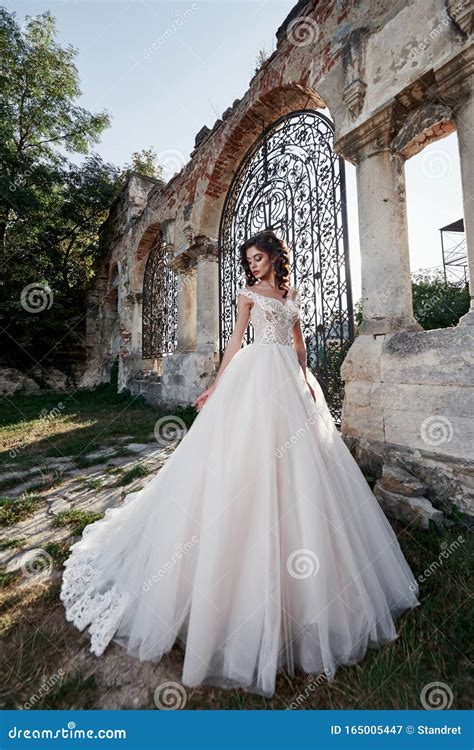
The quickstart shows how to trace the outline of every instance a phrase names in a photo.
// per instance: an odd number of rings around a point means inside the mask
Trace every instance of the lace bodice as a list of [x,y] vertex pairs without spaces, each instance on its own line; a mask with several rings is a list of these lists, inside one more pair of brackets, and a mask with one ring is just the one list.
[[251,309],[250,317],[254,330],[254,343],[275,343],[292,346],[292,327],[300,315],[300,295],[297,289],[290,290],[287,299],[281,300],[263,295],[258,292],[242,287],[238,293],[250,298],[254,303]]

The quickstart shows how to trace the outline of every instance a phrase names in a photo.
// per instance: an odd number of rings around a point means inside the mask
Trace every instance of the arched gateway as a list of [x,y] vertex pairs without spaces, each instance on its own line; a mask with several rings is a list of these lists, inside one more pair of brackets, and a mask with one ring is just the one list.
[[[233,328],[236,311],[236,292],[243,273],[238,255],[238,247],[247,237],[269,227],[288,242],[291,252],[292,284],[299,288],[302,298],[302,326],[308,352],[308,365],[324,386],[333,416],[338,423],[341,415],[342,389],[339,368],[354,337],[354,328],[348,252],[344,162],[332,149],[334,129],[329,119],[317,111],[303,110],[283,116],[266,129],[245,155],[232,181],[225,201],[219,231],[220,327],[220,355],[222,355]],[[250,323],[246,335],[247,344],[254,338]]]

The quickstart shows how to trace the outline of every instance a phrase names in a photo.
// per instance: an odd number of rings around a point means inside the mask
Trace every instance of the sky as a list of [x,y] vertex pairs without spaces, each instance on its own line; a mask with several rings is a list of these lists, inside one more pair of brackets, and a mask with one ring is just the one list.
[[[186,163],[194,146],[195,136],[205,124],[210,128],[235,99],[243,96],[254,73],[258,52],[264,48],[269,55],[276,47],[275,32],[295,4],[295,0],[189,0],[185,1],[135,0],[129,2],[68,0],[35,2],[18,0],[14,3],[2,0],[8,11],[15,11],[21,25],[27,15],[37,15],[48,9],[56,19],[59,43],[63,46],[71,45],[79,51],[76,60],[83,92],[77,103],[92,112],[106,110],[111,117],[111,125],[94,149],[104,160],[121,166],[130,161],[133,152],[152,147],[164,165],[169,178]],[[463,217],[457,134],[451,134],[426,148],[406,163],[407,207],[411,272],[442,266],[442,260],[439,228]],[[346,163],[350,260],[354,300],[360,297],[360,264],[355,167]]]

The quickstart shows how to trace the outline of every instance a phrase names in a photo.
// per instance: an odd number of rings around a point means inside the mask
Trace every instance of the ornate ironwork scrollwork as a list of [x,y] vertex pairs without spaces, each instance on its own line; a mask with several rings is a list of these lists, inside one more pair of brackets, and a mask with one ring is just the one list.
[[[339,370],[346,353],[354,338],[354,325],[348,252],[344,162],[332,149],[334,129],[330,120],[318,111],[302,110],[283,116],[267,128],[249,150],[238,168],[226,197],[219,230],[220,320],[220,353],[221,357],[234,326],[236,310],[236,292],[243,274],[238,255],[238,247],[247,237],[269,227],[285,238],[291,250],[292,284],[300,290],[302,301],[302,328],[306,343],[309,366],[323,387],[334,419],[340,423],[343,390]],[[246,344],[253,340],[252,327],[250,323],[245,336]]]
[[164,241],[161,233],[159,233],[150,251],[145,269],[143,287],[142,332],[142,355],[143,359],[160,357],[175,350],[177,345],[177,273],[170,268],[171,250]]

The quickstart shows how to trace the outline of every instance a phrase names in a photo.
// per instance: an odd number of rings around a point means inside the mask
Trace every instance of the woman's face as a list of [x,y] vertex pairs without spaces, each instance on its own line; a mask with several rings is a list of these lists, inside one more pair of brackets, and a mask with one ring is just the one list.
[[272,268],[272,264],[269,256],[266,252],[259,250],[256,246],[252,246],[246,250],[246,256],[252,273],[256,278],[261,279],[269,275]]

